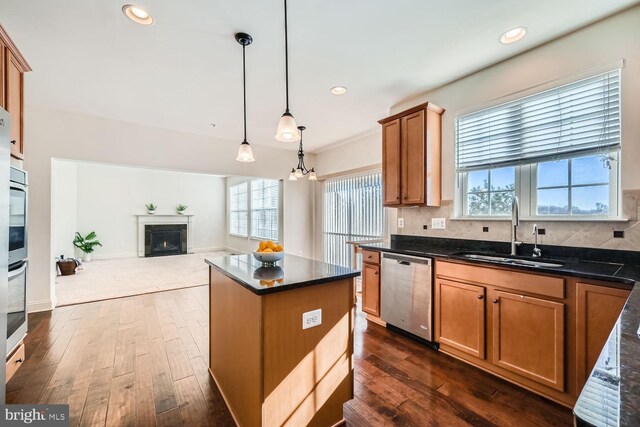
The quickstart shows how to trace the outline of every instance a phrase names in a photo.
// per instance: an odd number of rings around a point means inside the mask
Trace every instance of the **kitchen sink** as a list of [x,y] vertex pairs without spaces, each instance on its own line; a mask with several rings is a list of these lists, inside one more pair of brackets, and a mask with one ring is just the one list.
[[545,268],[561,267],[564,265],[559,263],[545,262],[537,260],[533,260],[507,257],[498,255],[489,255],[470,253],[458,253],[453,255],[456,256],[473,260],[483,261],[508,265],[513,265],[540,268],[540,267]]

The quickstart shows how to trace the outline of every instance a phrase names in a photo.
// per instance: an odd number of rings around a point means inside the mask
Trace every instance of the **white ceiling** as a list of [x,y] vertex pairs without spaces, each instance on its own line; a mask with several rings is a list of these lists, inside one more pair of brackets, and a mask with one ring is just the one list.
[[[26,84],[28,104],[234,140],[242,141],[241,47],[234,41],[234,32],[245,31],[254,36],[254,44],[247,48],[248,112],[249,142],[295,149],[297,144],[284,144],[274,140],[277,122],[284,109],[283,6],[281,0],[141,0],[137,2],[153,14],[154,24],[145,28],[130,21],[120,11],[126,0],[0,0],[0,21],[33,67]],[[299,124],[306,125],[305,148],[311,151],[375,128],[377,120],[385,116],[391,106],[408,97],[443,84],[504,59],[633,4],[638,0],[456,0],[289,0],[291,109]],[[516,26],[528,26],[528,36],[514,45],[502,45],[497,40],[502,32]],[[329,94],[329,87],[344,84],[350,91],[341,97]]]

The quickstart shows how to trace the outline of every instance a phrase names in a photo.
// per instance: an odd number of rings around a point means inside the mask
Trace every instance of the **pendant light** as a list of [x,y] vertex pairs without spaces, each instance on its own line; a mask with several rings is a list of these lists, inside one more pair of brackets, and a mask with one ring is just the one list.
[[294,142],[299,141],[300,137],[295,120],[289,109],[289,83],[288,60],[288,40],[287,5],[287,0],[284,0],[285,48],[285,79],[286,101],[286,108],[279,122],[277,132],[275,136],[276,140],[283,142]]
[[303,126],[298,126],[297,128],[299,131],[300,137],[300,141],[298,155],[298,164],[296,168],[292,168],[289,177],[289,181],[296,181],[302,178],[307,174],[310,181],[317,181],[317,176],[314,168],[308,169],[307,168],[304,162],[304,154],[302,142],[302,133],[306,128]]
[[238,33],[234,35],[237,42],[242,45],[243,53],[243,105],[244,127],[244,138],[238,150],[236,160],[242,162],[251,162],[255,161],[251,147],[247,139],[246,98],[246,81],[245,48],[253,42],[252,38],[249,34],[243,33]]

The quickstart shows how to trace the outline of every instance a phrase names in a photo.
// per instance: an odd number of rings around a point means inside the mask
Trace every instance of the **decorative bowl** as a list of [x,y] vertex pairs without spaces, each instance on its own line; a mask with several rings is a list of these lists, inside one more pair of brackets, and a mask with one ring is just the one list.
[[268,266],[273,266],[278,261],[282,260],[284,256],[284,252],[262,252],[254,251],[253,254],[256,260],[260,261],[263,265]]

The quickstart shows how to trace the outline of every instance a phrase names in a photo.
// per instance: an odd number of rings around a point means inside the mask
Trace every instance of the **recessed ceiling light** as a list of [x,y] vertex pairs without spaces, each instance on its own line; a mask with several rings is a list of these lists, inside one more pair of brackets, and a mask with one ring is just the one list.
[[347,92],[347,88],[343,86],[335,86],[330,89],[330,92],[335,95],[342,95],[346,93]]
[[128,18],[137,23],[143,25],[150,25],[153,23],[153,19],[149,13],[140,6],[131,4],[127,4],[122,7],[123,12]]
[[517,27],[512,29],[511,29],[502,34],[500,38],[500,42],[504,44],[510,44],[522,39],[526,35],[527,29],[526,27]]

